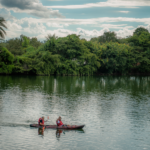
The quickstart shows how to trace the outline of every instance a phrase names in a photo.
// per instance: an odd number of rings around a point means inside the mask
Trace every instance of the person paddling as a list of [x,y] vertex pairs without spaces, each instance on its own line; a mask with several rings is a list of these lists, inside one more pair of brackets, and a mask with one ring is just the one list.
[[57,126],[62,127],[60,126],[64,126],[63,122],[61,121],[61,117],[59,115],[59,117],[56,121]]
[[44,117],[40,117],[42,118],[39,118],[38,123],[38,125],[43,126],[44,126]]

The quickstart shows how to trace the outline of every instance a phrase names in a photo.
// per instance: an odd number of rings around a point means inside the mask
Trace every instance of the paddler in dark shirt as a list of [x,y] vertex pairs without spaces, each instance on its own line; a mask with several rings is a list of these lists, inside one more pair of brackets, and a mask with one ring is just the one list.
[[42,118],[39,118],[38,123],[40,126],[44,126],[44,117],[40,117]]

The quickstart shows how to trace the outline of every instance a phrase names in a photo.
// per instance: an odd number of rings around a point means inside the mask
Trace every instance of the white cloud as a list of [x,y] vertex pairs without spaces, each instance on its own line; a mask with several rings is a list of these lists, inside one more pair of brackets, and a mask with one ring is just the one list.
[[[49,33],[52,34],[56,34],[56,36],[61,37],[67,36],[69,34],[74,34],[81,35],[81,38],[85,38],[88,40],[93,37],[101,36],[104,32],[108,31],[112,31],[112,29],[115,29],[118,36],[121,37],[126,37],[127,35],[131,35],[133,32],[134,28],[133,26],[129,26],[126,24],[119,24],[119,25],[116,23],[127,22],[138,22],[147,24],[144,26],[150,30],[150,18],[133,18],[117,17],[119,18],[102,17],[102,18],[82,19],[68,19],[64,18],[64,19],[59,18],[49,19],[42,19],[30,18],[16,19],[7,22],[8,26],[7,38],[13,38],[18,36],[22,34],[24,34],[31,37],[35,36],[41,40],[44,40],[46,35]],[[88,25],[93,26],[93,30],[86,30],[82,28],[77,28],[74,30],[63,29],[63,27],[68,26],[70,25],[79,25],[77,26],[84,25]],[[59,28],[55,30],[51,30],[45,26],[52,27],[56,27]],[[98,27],[98,26],[103,29],[99,30],[95,30],[94,27]]]
[[81,5],[66,5],[60,6],[62,5],[52,6],[47,6],[47,8],[54,8],[69,9],[80,9],[84,8],[99,7],[118,7],[133,8],[137,8],[141,6],[150,6],[150,0],[108,0],[105,2],[89,3],[88,3]]
[[14,22],[7,21],[7,25],[8,29],[12,29],[14,31],[21,31],[22,29],[21,25],[18,24]]
[[20,36],[21,35],[20,32],[16,32],[8,30],[7,32],[6,39],[15,38]]
[[63,24],[55,23],[51,23],[49,22],[45,24],[49,27],[62,28],[65,26],[69,26],[69,25],[65,23]]
[[[125,22],[136,22],[141,23],[150,24],[150,18],[135,18],[119,17],[102,17],[100,18],[83,19],[71,19],[63,18],[65,19],[59,18],[54,18],[44,19],[28,18],[24,18],[19,20],[15,20],[13,21],[19,24],[23,24],[26,21],[30,23],[30,24],[33,23],[33,24],[36,23],[43,23],[48,24],[46,23],[54,24],[59,26],[61,25],[65,26],[74,25],[90,25],[101,26],[103,22],[104,23],[106,24],[109,23],[109,24],[113,22],[113,23],[117,22],[116,23],[120,22],[118,23]],[[114,28],[116,26],[115,24]],[[118,26],[120,26],[119,24]],[[112,26],[113,28],[113,25]]]
[[119,11],[117,12],[125,13],[129,13],[129,11]]
[[9,20],[7,19],[11,20],[15,19],[15,17],[11,15],[10,11],[8,11],[8,10],[4,8],[0,8],[0,16],[4,18],[6,19],[4,20]]
[[63,25],[55,23],[48,23],[46,24],[49,28],[50,27],[63,28]]
[[[97,37],[103,35],[104,32],[112,31],[107,27],[105,27],[101,30],[92,30],[88,31],[90,30],[85,30],[81,28],[77,28],[77,32],[76,33],[77,35],[81,35],[81,38],[85,38],[85,39],[89,40],[94,37]],[[132,35],[135,29],[130,29],[127,27],[123,27],[123,28],[117,31],[115,31],[117,35],[117,36],[122,38],[127,36]]]
[[[17,35],[19,36],[20,34],[24,34],[28,36],[33,37],[33,36],[38,38],[40,40],[45,40],[45,36],[49,34],[54,34],[59,37],[64,37],[70,34],[74,34],[81,35],[81,38],[85,38],[85,39],[89,40],[93,37],[97,37],[101,35],[105,32],[111,31],[109,27],[104,27],[103,29],[99,30],[86,30],[82,28],[78,28],[74,31],[75,30],[61,29],[51,30],[47,30],[44,26],[40,25],[38,25],[34,28],[30,28],[30,27],[23,29],[20,33],[19,35],[18,32],[11,30],[9,31],[7,35],[8,35],[7,38],[12,38],[13,36],[13,38],[17,36]],[[123,28],[117,31],[116,32],[118,37],[125,37],[129,35],[133,35],[132,34],[134,30],[135,29],[131,29],[126,27],[121,27]]]
[[[43,28],[38,27],[34,29],[27,28],[23,30],[25,31],[19,33],[17,32],[9,31],[7,32],[8,34],[7,38],[13,38],[18,36],[18,38],[20,34],[25,33],[26,33],[25,35],[29,36],[28,34],[31,32],[32,35],[29,37],[36,37],[40,40],[45,40],[45,36],[49,34],[54,34],[59,37],[64,37],[70,34],[74,34],[81,35],[80,37],[89,40],[93,37],[97,37],[101,35],[105,32],[111,31],[110,29],[106,27],[101,30],[86,30],[81,28],[77,28],[76,31],[64,29],[51,30],[47,30],[44,28]],[[117,36],[120,37],[125,37],[133,34],[133,33],[135,29],[130,29],[125,27],[117,31],[116,32]]]
[[117,31],[116,32],[117,36],[123,38],[127,36],[133,35],[134,29],[122,28],[124,29],[121,29]]
[[98,27],[105,28],[106,27],[110,29],[121,29],[126,27],[127,28],[135,28],[132,26],[127,26],[127,24],[113,25],[115,24],[103,24]]

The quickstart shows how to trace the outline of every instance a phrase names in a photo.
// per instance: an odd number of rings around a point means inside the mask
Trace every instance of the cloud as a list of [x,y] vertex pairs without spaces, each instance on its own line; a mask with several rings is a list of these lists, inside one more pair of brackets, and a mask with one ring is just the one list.
[[129,13],[129,11],[119,11],[117,12],[125,13]]
[[121,29],[126,27],[127,28],[135,28],[132,26],[127,26],[127,24],[113,25],[115,24],[104,24],[100,25],[101,28],[105,28],[114,29]]
[[40,19],[32,18],[24,18],[19,20],[15,20],[15,22],[19,24],[25,21],[27,21],[31,23],[46,23],[44,24],[50,23],[57,24],[65,26],[74,25],[87,25],[100,26],[103,24],[101,23],[109,24],[113,22],[113,23],[117,22],[115,23],[126,22],[135,22],[147,24],[150,24],[150,18],[135,18],[119,17],[102,17],[98,18],[84,19],[77,19],[57,18]]
[[[42,23],[29,23],[28,27],[24,28],[20,28],[22,27],[16,23],[12,23],[11,28],[9,28],[9,31],[7,35],[7,38],[13,38],[18,36],[22,34],[24,34],[30,37],[36,37],[40,40],[45,40],[45,36],[49,34],[54,34],[59,37],[64,37],[70,34],[74,34],[81,35],[80,37],[89,40],[93,37],[97,37],[101,35],[105,32],[111,31],[110,29],[112,28],[111,25],[107,25],[105,24],[101,26],[104,27],[100,30],[86,30],[82,28],[78,28],[75,30],[62,29],[50,30],[45,27]],[[130,26],[128,27],[124,27],[120,28],[120,26],[118,31],[116,31],[118,37],[125,37],[132,34],[134,30],[135,29],[130,27]],[[15,28],[17,30],[12,30]]]
[[69,9],[81,9],[85,8],[100,7],[118,7],[133,8],[137,8],[141,6],[150,6],[150,0],[108,0],[105,2],[89,3],[84,4],[80,5],[66,5],[60,6],[62,5],[52,6],[46,6],[49,8],[54,8]]
[[[64,37],[70,34],[75,34],[80,35],[80,38],[84,38],[88,40],[92,39],[90,38],[97,37],[103,35],[104,32],[106,32],[110,31],[110,29],[106,27],[100,30],[86,30],[81,28],[77,28],[76,31],[69,30],[65,29],[58,29],[53,31],[49,30],[48,33],[55,34],[55,35],[60,37]],[[129,35],[132,35],[134,30],[133,29],[131,30],[125,27],[123,28],[118,31],[116,31],[117,36],[120,37],[125,37]],[[42,34],[36,37],[43,39],[44,39],[47,34],[46,32],[46,34]]]
[[17,24],[18,23],[13,22],[13,23],[9,21],[7,22],[7,26],[9,29],[13,29],[15,31],[22,31],[22,26]]
[[48,23],[46,24],[49,28],[50,27],[63,28],[63,25],[55,23]]
[[7,32],[6,39],[15,38],[20,36],[22,34],[20,32],[16,32],[8,30]]
[[66,24],[53,23],[49,22],[45,24],[49,27],[62,28],[66,26],[70,26],[69,25],[65,23]]
[[[32,18],[14,19],[13,21],[9,22],[7,38],[17,37],[19,35],[24,34],[28,36],[33,37],[33,36],[39,38],[40,40],[44,40],[46,35],[49,33],[51,34],[55,34],[59,37],[63,37],[68,35],[69,34],[77,34],[81,35],[81,38],[84,38],[88,40],[93,37],[96,37],[102,35],[105,31],[109,31],[113,29],[115,29],[118,36],[121,37],[126,37],[127,35],[131,35],[134,28],[135,27],[129,26],[126,25],[128,24],[115,24],[116,21],[116,23],[127,22],[140,22],[149,25],[149,30],[150,28],[150,18],[130,18],[120,17],[116,18],[106,17],[101,17],[103,18],[82,19],[69,19],[63,18],[65,19],[58,18],[40,19]],[[62,29],[65,27],[70,25],[79,25],[77,26],[84,25],[89,25],[94,27],[98,27],[102,28],[100,31],[96,30],[87,30],[80,28],[74,29],[76,30],[72,30]],[[49,27],[55,27],[59,29],[54,30],[50,30]]]
[[[125,37],[132,34],[134,30],[134,26],[128,26],[128,22],[133,22],[145,23],[145,27],[149,30],[150,30],[150,18],[133,18],[119,17],[115,18],[107,17],[101,17],[101,18],[81,19],[52,18],[47,18],[49,19],[44,18],[40,19],[32,18],[28,18],[16,19],[7,22],[8,26],[7,38],[14,38],[22,34],[24,34],[30,37],[36,37],[40,39],[40,40],[44,40],[46,35],[49,33],[52,34],[56,34],[56,36],[60,37],[64,37],[68,35],[69,34],[74,34],[81,35],[81,38],[84,38],[88,40],[93,37],[101,36],[104,32],[108,31],[112,31],[115,29],[117,36],[121,37]],[[65,27],[70,25],[78,25],[76,26],[84,25],[88,25],[94,29],[92,30],[86,30],[82,28],[77,28],[74,30],[62,29]],[[100,27],[100,30],[95,30],[94,27]],[[54,27],[58,29],[51,29],[48,27]],[[122,25],[121,22],[122,22],[124,23]],[[127,22],[125,25],[124,22]],[[118,25],[119,22],[120,24]]]
[[0,0],[2,6],[0,7],[4,7],[8,9],[9,10],[13,10],[15,12],[24,12],[35,16],[44,18],[55,17],[62,18],[63,16],[58,12],[60,11],[56,10],[49,9],[41,3],[40,2],[39,0]]
[[[84,38],[88,40],[92,39],[90,38],[101,36],[105,32],[111,31],[109,27],[104,27],[103,29],[99,30],[86,30],[82,28],[78,28],[74,31],[75,30],[61,29],[51,30],[47,30],[44,25],[40,24],[36,24],[34,28],[33,29],[30,25],[28,28],[23,28],[21,32],[20,33],[13,30],[9,30],[7,36],[7,38],[13,38],[18,36],[18,38],[20,34],[24,34],[30,37],[36,37],[40,40],[45,40],[45,36],[49,34],[54,34],[59,37],[65,37],[70,34],[75,34],[80,35],[80,38]],[[133,28],[131,29],[127,27],[122,27],[122,29],[120,29],[117,31],[115,31],[118,37],[122,37],[122,38],[127,36],[132,35],[135,29]],[[143,26],[146,28],[150,28],[150,26]]]
[[[104,32],[106,32],[111,31],[109,27],[104,27],[103,29],[99,30],[86,30],[81,28],[77,28],[77,32],[76,33],[77,35],[81,35],[81,38],[86,38],[84,39],[90,40],[91,38],[100,36],[104,34]],[[129,27],[121,27],[123,28],[117,31],[115,31],[118,37],[119,37],[123,38],[127,36],[132,35],[135,29],[128,29],[131,27],[127,28]]]
[[11,15],[10,11],[6,10],[8,9],[3,8],[1,9],[0,10],[0,16],[4,18],[6,19],[4,20],[9,20],[7,19],[11,20],[15,19],[15,17]]

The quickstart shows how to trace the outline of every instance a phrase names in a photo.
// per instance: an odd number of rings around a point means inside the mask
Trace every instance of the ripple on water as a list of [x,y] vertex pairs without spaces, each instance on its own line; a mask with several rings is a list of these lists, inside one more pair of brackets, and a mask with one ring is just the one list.
[[[58,77],[22,77],[0,76],[0,147],[4,150],[16,150],[50,149],[81,150],[85,149],[90,150],[96,150],[100,149],[105,150],[133,150],[150,149],[149,140],[150,142],[150,113],[149,109],[150,103],[150,94],[146,91],[150,91],[150,85],[149,78],[145,77],[141,78],[137,77],[132,78],[128,77]],[[29,127],[29,124],[36,123],[41,116],[49,116],[48,124],[54,124],[58,116],[62,116],[63,122],[67,124],[86,124],[84,131],[60,131],[49,129],[47,129],[43,132]]]

